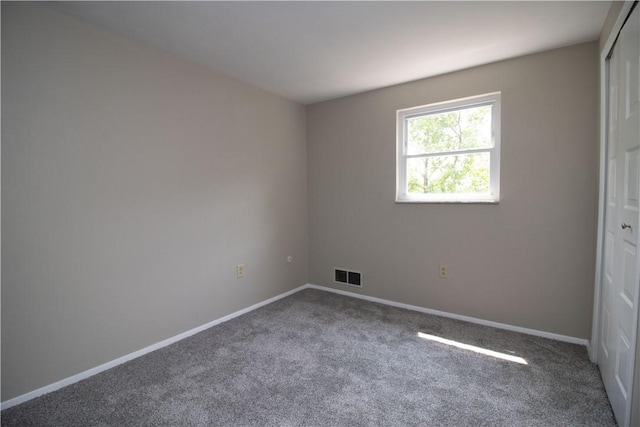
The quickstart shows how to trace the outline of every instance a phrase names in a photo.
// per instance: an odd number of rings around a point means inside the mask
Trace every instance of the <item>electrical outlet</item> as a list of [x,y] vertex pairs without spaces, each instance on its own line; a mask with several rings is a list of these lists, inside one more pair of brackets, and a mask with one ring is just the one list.
[[444,279],[448,279],[448,267],[445,265],[440,265],[439,268],[439,278]]
[[240,264],[236,266],[236,274],[238,279],[244,277],[244,264]]

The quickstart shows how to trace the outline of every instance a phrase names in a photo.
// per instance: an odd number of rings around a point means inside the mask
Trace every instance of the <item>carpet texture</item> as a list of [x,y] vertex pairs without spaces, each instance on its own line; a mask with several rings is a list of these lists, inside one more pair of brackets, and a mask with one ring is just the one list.
[[[317,290],[303,291],[75,384],[1,412],[2,426],[125,426],[130,425],[161,426],[337,426],[341,425],[508,426],[605,426],[616,425],[596,366],[589,361],[585,347],[400,309]],[[420,332],[526,359],[525,365],[422,338]]]

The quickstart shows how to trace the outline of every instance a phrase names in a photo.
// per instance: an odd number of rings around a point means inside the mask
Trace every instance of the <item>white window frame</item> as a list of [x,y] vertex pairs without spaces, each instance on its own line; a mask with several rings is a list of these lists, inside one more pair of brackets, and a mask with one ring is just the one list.
[[[500,199],[500,140],[501,92],[486,94],[410,108],[397,110],[396,179],[396,202],[401,203],[498,203]],[[492,132],[492,147],[436,153],[425,155],[407,155],[407,120],[419,116],[428,115],[479,106],[492,105],[492,116],[491,120]],[[490,156],[490,193],[448,193],[434,194],[424,193],[417,194],[408,192],[407,177],[407,163],[408,159],[419,157],[479,153],[489,152]]]

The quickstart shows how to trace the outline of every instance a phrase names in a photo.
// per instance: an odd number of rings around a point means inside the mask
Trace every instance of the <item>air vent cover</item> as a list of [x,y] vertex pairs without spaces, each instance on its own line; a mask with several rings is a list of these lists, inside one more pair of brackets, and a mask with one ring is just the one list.
[[356,271],[352,271],[344,269],[334,268],[334,282],[338,283],[361,287],[362,285],[362,273]]
[[361,273],[357,272],[353,272],[349,271],[348,274],[348,283],[355,286],[361,286]]

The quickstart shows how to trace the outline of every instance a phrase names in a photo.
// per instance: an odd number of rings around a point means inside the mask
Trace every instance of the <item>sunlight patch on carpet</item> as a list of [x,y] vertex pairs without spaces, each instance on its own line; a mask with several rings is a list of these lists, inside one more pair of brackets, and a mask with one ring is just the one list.
[[436,336],[419,332],[418,333],[418,337],[429,340],[438,342],[444,344],[471,351],[481,354],[521,364],[528,365],[527,361],[523,358],[486,349],[472,345],[466,344]]

